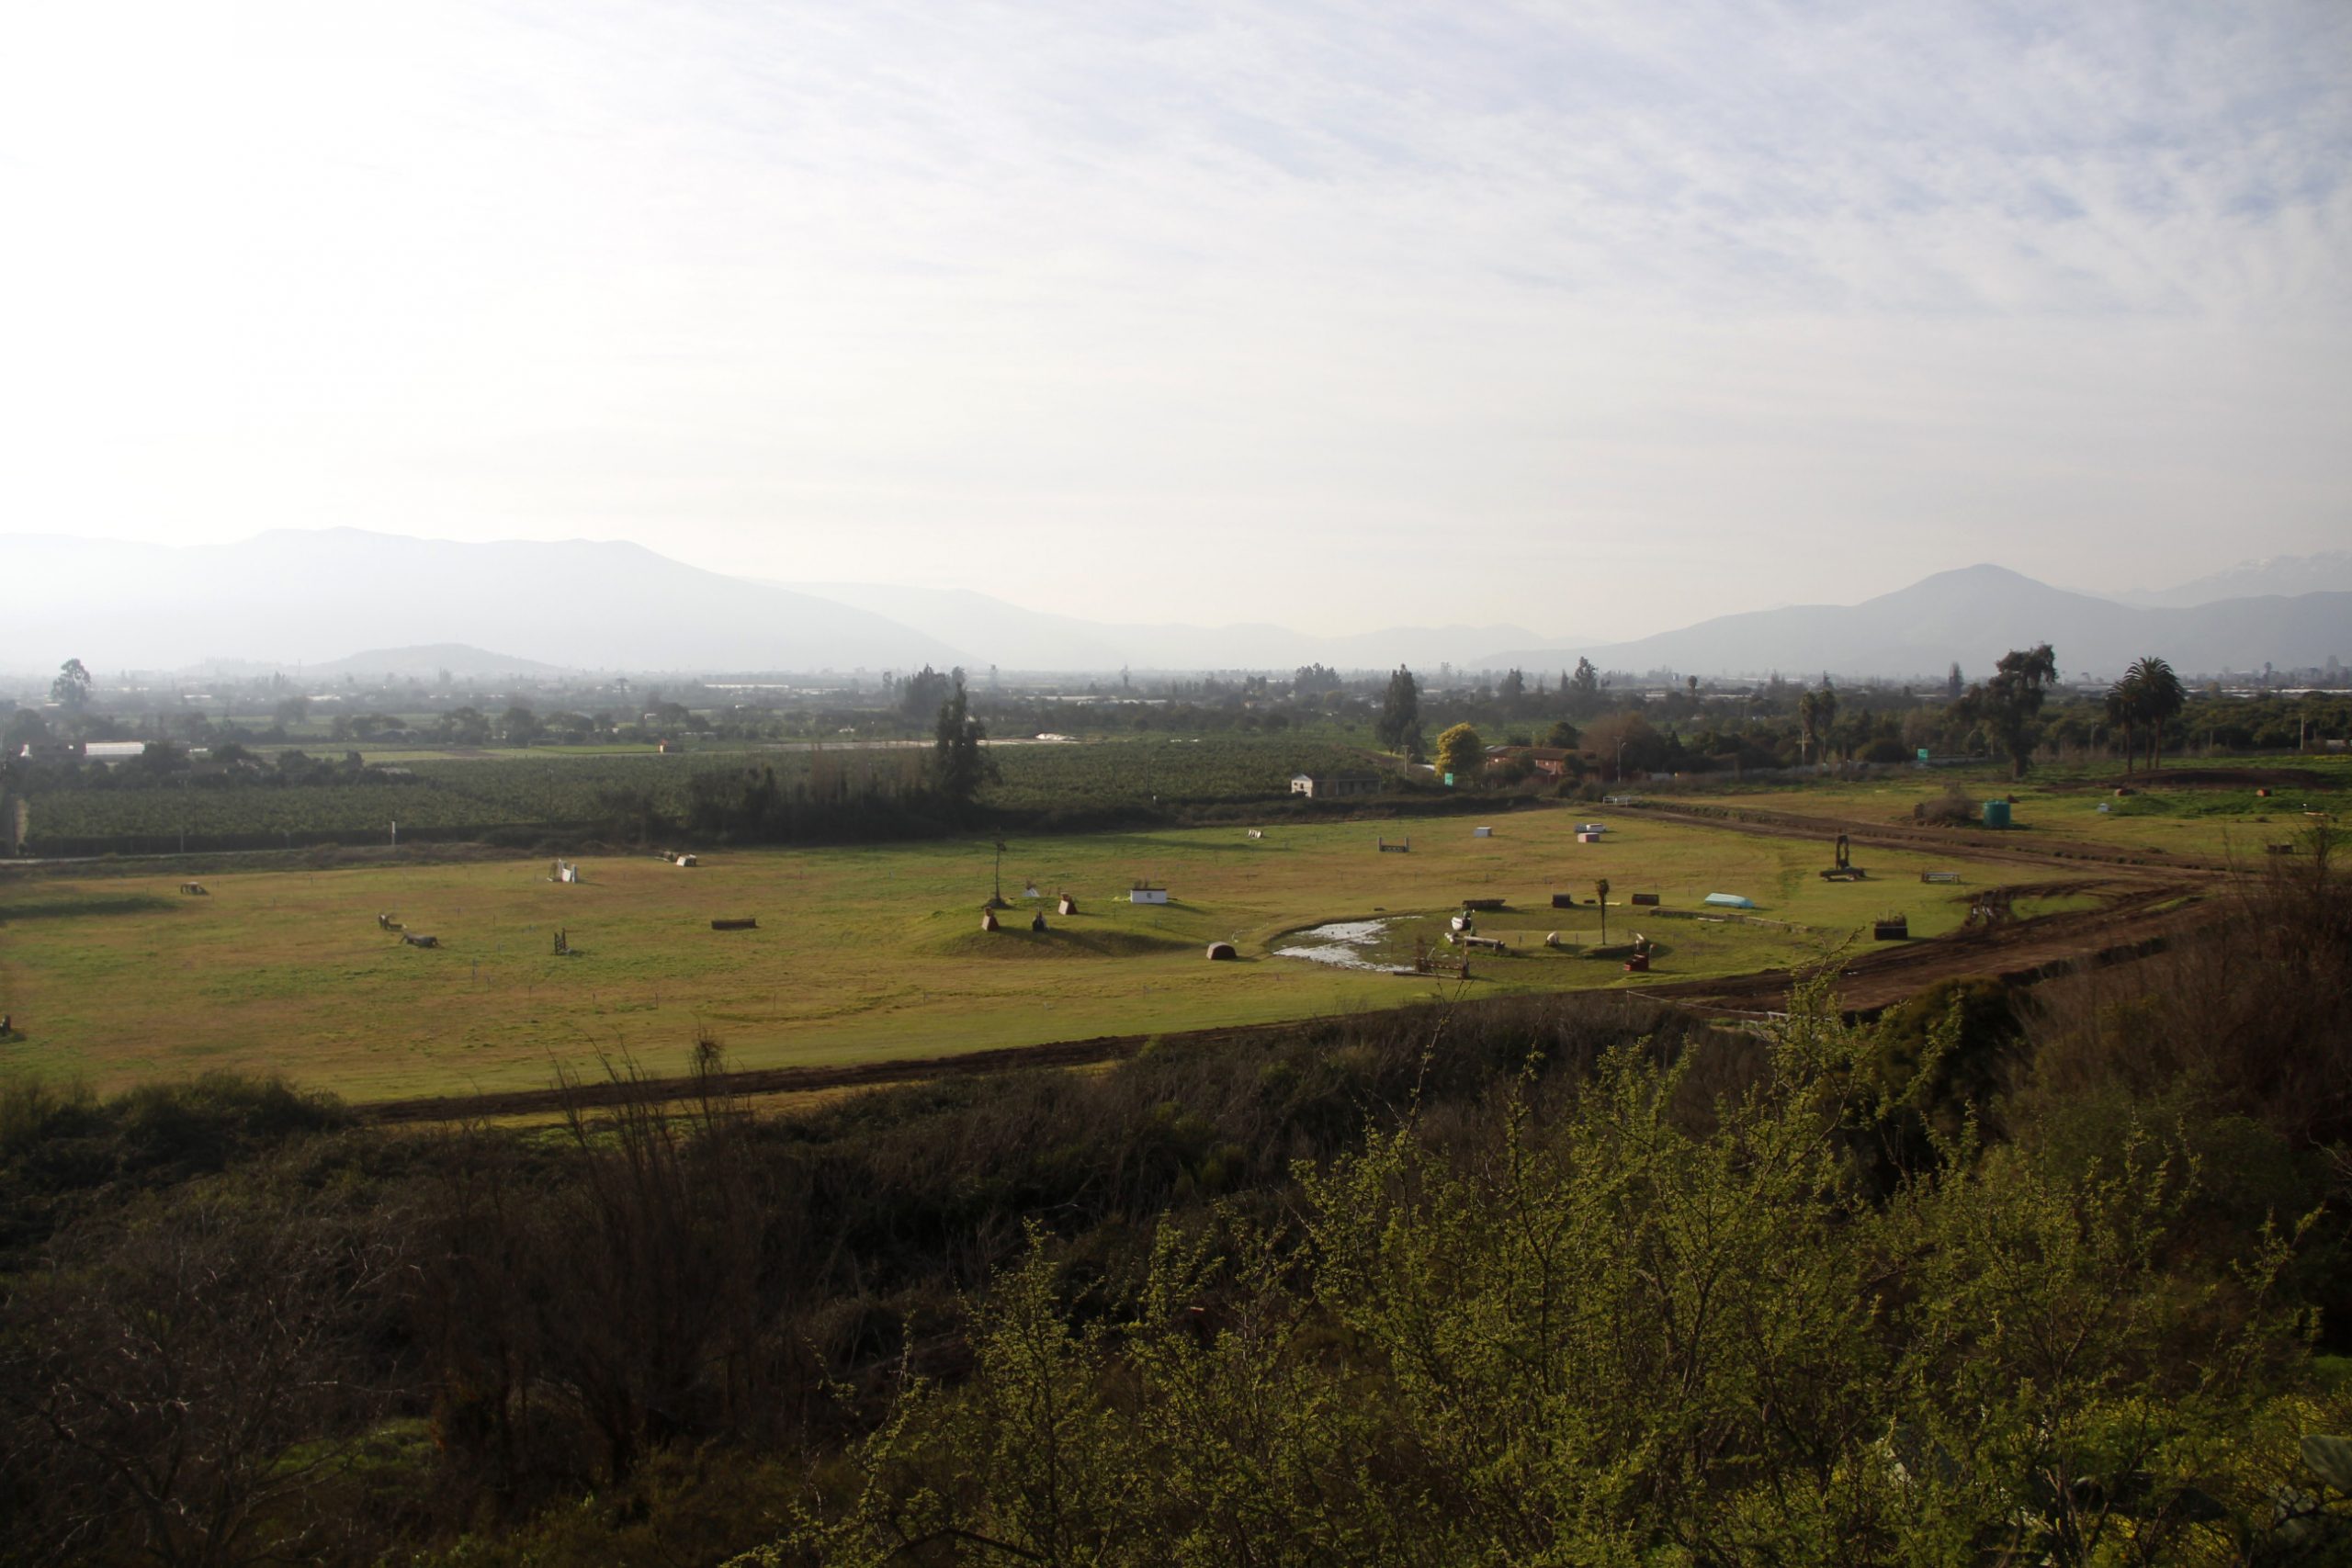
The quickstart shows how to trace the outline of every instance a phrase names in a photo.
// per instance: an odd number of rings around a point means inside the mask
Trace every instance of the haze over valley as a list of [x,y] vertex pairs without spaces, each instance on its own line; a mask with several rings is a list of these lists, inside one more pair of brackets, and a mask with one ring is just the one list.
[[[1947,571],[1853,605],[1804,605],[1732,615],[1626,642],[1601,642],[1493,624],[1396,627],[1340,637],[1315,637],[1278,626],[1150,624],[1016,605],[978,592],[862,583],[769,583],[701,570],[630,543],[585,541],[468,543],[344,531],[277,531],[229,546],[173,547],[25,536],[0,536],[0,558],[46,590],[19,596],[0,628],[0,668],[29,675],[78,657],[111,671],[310,671],[319,674],[568,670],[837,673],[956,666],[1036,674],[1287,670],[1313,663],[1341,669],[1555,669],[1586,659],[1605,669],[1754,678],[1775,671],[1898,679],[1939,675],[1951,662],[1982,671],[2010,648],[2062,636],[2066,671],[2109,677],[2154,647],[2191,673],[2321,666],[2352,658],[2351,558],[2340,554],[2273,564],[2126,602],[2055,589],[1993,565]],[[2237,598],[2232,589],[2290,585],[2304,591]]]

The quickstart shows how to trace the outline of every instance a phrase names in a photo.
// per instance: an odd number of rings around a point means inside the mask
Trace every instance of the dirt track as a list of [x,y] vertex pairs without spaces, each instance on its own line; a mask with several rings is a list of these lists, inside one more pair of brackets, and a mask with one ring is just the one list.
[[[718,1075],[708,1087],[732,1096],[756,1096],[884,1085],[1031,1068],[1086,1066],[1132,1055],[1154,1036],[1137,1033],[929,1057],[831,1066],[752,1069]],[[555,1112],[569,1105],[595,1108],[643,1100],[693,1099],[699,1086],[687,1077],[645,1077],[625,1081],[582,1082],[571,1087],[379,1101],[355,1108],[363,1120],[383,1123],[438,1122]],[[1295,1021],[1255,1027],[1221,1029],[1164,1038],[1236,1041],[1298,1027]]]
[[[2007,889],[2011,895],[2052,896],[2066,892],[2095,892],[2109,897],[2103,907],[1961,931],[1937,939],[1877,944],[1853,953],[1841,966],[1835,989],[1847,1010],[1870,1015],[1945,980],[1983,976],[2022,985],[2071,965],[2139,956],[2177,937],[2208,916],[2199,889],[2154,884],[2118,891],[2083,883]],[[1770,1013],[1786,1008],[1791,972],[1777,968],[1743,976],[1668,983],[1642,988],[1636,993],[1661,1001],[1731,1014]]]

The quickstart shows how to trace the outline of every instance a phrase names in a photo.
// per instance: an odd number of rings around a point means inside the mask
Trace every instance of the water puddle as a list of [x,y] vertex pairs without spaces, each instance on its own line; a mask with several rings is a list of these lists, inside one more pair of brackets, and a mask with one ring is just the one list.
[[1274,954],[1363,972],[1408,975],[1415,972],[1410,965],[1383,962],[1373,953],[1385,942],[1393,920],[1373,919],[1333,922],[1291,934],[1287,945],[1273,948]]

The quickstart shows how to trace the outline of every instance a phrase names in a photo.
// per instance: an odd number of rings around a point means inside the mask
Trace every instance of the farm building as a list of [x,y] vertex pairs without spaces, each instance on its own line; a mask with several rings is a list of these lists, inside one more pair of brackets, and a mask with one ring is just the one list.
[[1291,794],[1313,799],[1339,798],[1376,794],[1380,786],[1379,775],[1367,773],[1342,773],[1321,774],[1301,773],[1293,776],[1290,782]]
[[1575,752],[1566,749],[1550,747],[1498,745],[1487,748],[1487,761],[1488,767],[1504,767],[1515,763],[1523,763],[1531,773],[1555,779],[1566,777]]

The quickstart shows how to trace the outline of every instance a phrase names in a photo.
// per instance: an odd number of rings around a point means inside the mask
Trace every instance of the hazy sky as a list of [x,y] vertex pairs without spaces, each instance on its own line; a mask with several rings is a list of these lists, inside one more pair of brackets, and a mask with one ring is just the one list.
[[73,3],[15,9],[0,61],[0,530],[224,541],[268,527],[347,525],[446,537],[629,537],[697,564],[756,576],[953,584],[1097,618],[1279,619],[1312,631],[1502,619],[1597,640],[1774,602],[1855,599],[1982,558],[2070,586],[2161,585],[2244,558],[2352,542],[2352,4],[2215,4],[1329,6],[394,4]]

